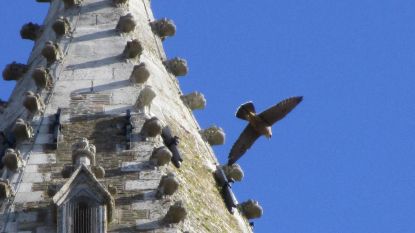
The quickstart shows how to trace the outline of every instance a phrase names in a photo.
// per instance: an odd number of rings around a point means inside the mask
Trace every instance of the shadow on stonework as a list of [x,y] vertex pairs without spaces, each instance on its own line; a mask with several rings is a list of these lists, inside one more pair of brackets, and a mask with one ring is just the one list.
[[123,205],[130,205],[138,201],[140,201],[144,200],[145,193],[138,193],[137,194],[125,196],[122,196],[115,198],[115,202],[116,206]]
[[8,219],[6,228],[10,229],[14,229],[19,232],[38,232],[44,229],[52,229],[56,228],[56,224],[54,222],[54,217],[55,219],[53,208],[51,204],[50,206],[37,208],[35,211],[31,211],[30,208],[18,210],[14,212],[9,214],[10,215],[4,214],[0,215],[3,220],[3,217]]
[[113,233],[111,232],[124,233],[136,233],[137,231],[136,226],[120,226],[118,225],[113,227],[109,226],[109,231],[107,232]]
[[110,178],[119,176],[123,176],[123,174],[120,168],[113,168],[109,169],[106,169],[106,175],[105,173],[106,178]]
[[125,107],[112,108],[107,110],[106,108],[105,113],[105,114],[110,115],[115,115],[125,113],[127,110],[132,109],[132,106],[123,106]]
[[[138,171],[123,171],[119,168],[115,168],[117,169],[107,169],[106,172],[106,177],[109,178],[118,177],[122,177],[126,175],[127,174],[133,174],[137,172]],[[154,166],[149,162],[141,162],[141,164],[139,164],[139,167],[140,171],[144,172],[147,171],[152,171],[154,170]]]
[[100,39],[116,35],[117,32],[116,29],[109,29],[111,30],[101,31],[100,31],[84,35],[76,37],[75,37],[73,41],[74,43],[87,41]]
[[96,68],[113,64],[119,62],[123,61],[123,57],[120,53],[120,55],[113,56],[93,61],[90,61],[78,64],[72,65],[67,66],[66,70],[86,69],[89,68]]
[[106,8],[110,6],[112,6],[111,3],[113,1],[103,0],[102,1],[90,3],[91,4],[85,4],[82,8],[81,14],[85,14],[101,10],[102,9]]
[[107,117],[106,115],[100,114],[96,114],[94,115],[83,115],[75,116],[71,116],[70,121],[70,123],[80,123],[80,122],[96,120],[98,119]]
[[160,220],[149,220],[151,221],[146,221],[141,223],[137,223],[136,228],[137,232],[145,232],[154,230],[159,229],[163,227],[163,222]]
[[82,94],[91,94],[103,92],[116,89],[125,87],[130,85],[130,81],[128,80],[120,80],[122,81],[117,81],[105,84],[99,85],[94,85],[93,88],[93,92],[91,92],[91,88],[86,88],[78,89],[72,92],[71,95]]
[[126,144],[125,128],[124,127],[125,123],[124,118],[120,117],[105,117],[107,118],[102,118],[91,122],[94,126],[92,134],[90,139],[97,148],[97,153],[107,153],[112,154],[116,152],[116,144]]
[[97,148],[97,153],[108,153],[110,156],[116,152],[116,145],[122,144],[126,144],[125,127],[125,117],[117,117],[101,114],[95,114],[93,115],[85,115],[75,116],[70,118],[70,123],[76,125],[85,125],[84,130],[84,134],[89,135],[88,138]]

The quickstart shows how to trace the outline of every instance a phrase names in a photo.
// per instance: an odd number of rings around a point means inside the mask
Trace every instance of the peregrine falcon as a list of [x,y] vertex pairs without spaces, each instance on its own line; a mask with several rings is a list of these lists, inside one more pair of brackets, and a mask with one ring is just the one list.
[[228,164],[229,166],[235,163],[254,143],[259,136],[263,135],[267,138],[270,139],[272,135],[271,126],[276,122],[283,118],[301,102],[303,98],[301,95],[297,97],[293,97],[286,99],[271,107],[259,114],[256,114],[255,108],[252,102],[248,102],[244,104],[239,107],[236,113],[236,117],[245,120],[249,122],[248,124],[237,140],[234,144],[232,148],[228,157]]

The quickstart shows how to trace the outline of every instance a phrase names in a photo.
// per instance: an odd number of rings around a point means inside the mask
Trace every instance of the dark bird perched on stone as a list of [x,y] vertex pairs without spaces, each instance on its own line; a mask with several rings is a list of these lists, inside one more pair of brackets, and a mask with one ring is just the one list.
[[230,152],[228,159],[228,164],[229,166],[233,164],[253,145],[257,138],[258,138],[263,134],[266,138],[270,139],[272,135],[271,126],[275,123],[283,118],[301,102],[304,97],[301,96],[297,97],[292,97],[284,100],[259,114],[256,114],[255,108],[252,102],[248,102],[244,104],[239,107],[236,113],[236,117],[248,121],[249,123],[234,144]]

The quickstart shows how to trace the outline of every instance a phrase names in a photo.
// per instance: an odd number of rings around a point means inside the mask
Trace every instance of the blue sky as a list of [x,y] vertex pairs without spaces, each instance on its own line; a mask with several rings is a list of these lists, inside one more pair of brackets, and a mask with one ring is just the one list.
[[[250,198],[258,200],[264,208],[264,216],[255,222],[255,232],[305,233],[415,233],[415,120],[414,116],[415,82],[415,2],[407,0],[350,0],[346,1],[326,0],[306,0],[220,1],[152,0],[154,14],[158,17],[172,18],[178,26],[177,36],[165,40],[165,50],[170,57],[179,56],[187,58],[190,68],[189,75],[180,79],[180,85],[185,93],[197,90],[204,93],[208,101],[206,110],[194,112],[203,128],[215,124],[224,128],[227,134],[227,143],[214,149],[221,162],[225,162],[228,152],[246,123],[234,117],[235,109],[244,101],[253,100],[259,112],[289,96],[304,95],[304,101],[285,119],[273,127],[274,134],[270,141],[263,138],[239,161],[245,172],[245,180],[233,186],[240,202]],[[2,26],[0,41],[0,67],[14,60],[25,63],[32,47],[32,42],[20,40],[19,31],[22,24],[29,21],[42,22],[48,5],[31,1],[0,1],[0,16]],[[0,81],[0,97],[4,99],[9,96],[13,83]]]

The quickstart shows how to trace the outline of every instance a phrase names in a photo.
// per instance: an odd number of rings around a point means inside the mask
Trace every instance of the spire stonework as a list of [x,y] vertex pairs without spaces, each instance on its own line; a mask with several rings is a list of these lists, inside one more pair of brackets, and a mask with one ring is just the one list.
[[[185,75],[188,71],[186,59],[168,60],[161,44],[167,34],[158,35],[153,22],[157,22],[152,13],[149,0],[115,1],[111,0],[41,1],[37,2],[51,2],[49,11],[39,33],[29,38],[36,40],[24,71],[13,78],[10,74],[5,79],[17,82],[11,98],[0,114],[0,131],[4,132],[10,142],[8,145],[20,153],[21,166],[14,170],[3,167],[1,179],[7,189],[1,203],[0,232],[206,232],[253,232],[241,210],[229,213],[213,174],[218,162],[209,144],[202,137],[199,126],[190,109],[182,100],[177,76]],[[73,144],[85,142],[95,146],[94,161],[90,163],[73,163],[72,158]],[[174,163],[155,163],[151,158],[155,148],[178,149],[182,159],[177,167]],[[171,130],[172,143],[166,141],[161,130],[150,137],[143,135],[142,128],[146,121],[155,118],[159,120],[158,124]],[[13,137],[13,128],[17,119],[21,119],[33,129],[30,136],[16,141]],[[43,105],[31,112],[24,106],[25,94],[30,92],[37,96]],[[134,30],[120,32],[116,26],[124,15],[130,15],[136,24]],[[136,106],[141,93],[149,86],[155,94],[147,108]],[[161,193],[161,180],[171,176],[178,188],[171,192]],[[131,81],[132,74],[139,64],[145,64],[146,77],[137,82]],[[141,47],[140,51],[132,56],[126,56],[125,49],[128,41],[138,41]],[[32,75],[41,68],[47,72],[41,86]],[[56,57],[45,57],[45,44],[56,48]],[[63,21],[63,29],[56,33],[58,21]],[[180,211],[177,217],[172,210],[177,207]],[[172,162],[175,155],[177,161],[177,151],[172,151]],[[88,216],[82,219],[77,214]],[[100,167],[100,175],[95,171]]]

